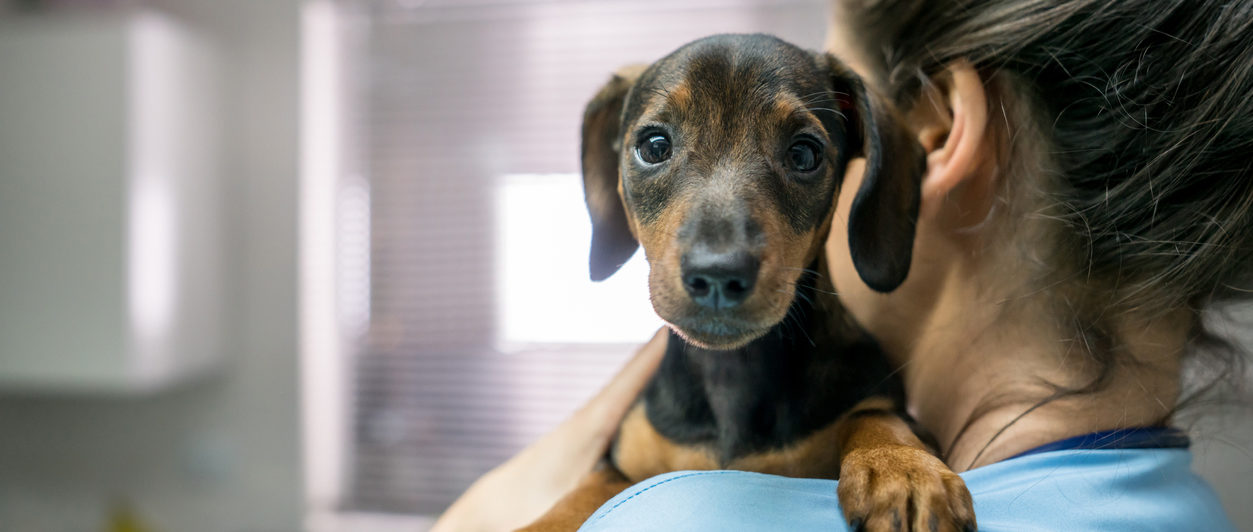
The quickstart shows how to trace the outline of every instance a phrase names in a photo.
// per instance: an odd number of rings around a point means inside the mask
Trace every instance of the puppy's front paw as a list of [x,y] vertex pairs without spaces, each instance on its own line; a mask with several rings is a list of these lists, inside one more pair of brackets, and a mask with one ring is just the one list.
[[838,486],[838,494],[845,517],[854,531],[878,532],[882,531],[963,532],[977,530],[971,497],[962,479],[937,458],[923,449],[901,445],[856,449],[843,458]]

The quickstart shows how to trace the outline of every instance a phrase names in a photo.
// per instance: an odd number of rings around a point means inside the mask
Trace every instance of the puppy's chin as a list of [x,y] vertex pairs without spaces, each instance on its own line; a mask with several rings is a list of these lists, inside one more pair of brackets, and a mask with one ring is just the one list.
[[732,327],[715,323],[705,323],[698,326],[690,327],[668,322],[669,327],[683,339],[694,346],[711,351],[727,351],[740,348],[763,336],[772,327],[746,329],[738,327]]
[[714,350],[729,350],[741,348],[766,334],[766,330],[745,334],[715,334],[686,329],[678,327],[672,323],[670,328],[688,343],[703,349]]
[[703,349],[715,351],[725,351],[739,349],[764,336],[786,318],[791,301],[780,298],[774,301],[764,302],[766,308],[757,307],[750,310],[742,307],[736,310],[717,312],[687,304],[672,306],[662,305],[654,298],[654,309],[658,314],[677,335],[690,344]]

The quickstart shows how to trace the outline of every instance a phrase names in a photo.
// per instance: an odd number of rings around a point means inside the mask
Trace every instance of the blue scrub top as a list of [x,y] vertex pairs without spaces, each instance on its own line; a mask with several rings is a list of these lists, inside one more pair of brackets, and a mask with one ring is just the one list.
[[[1076,438],[1034,450],[1007,460],[961,473],[972,495],[980,531],[1235,531],[1212,489],[1190,470],[1191,453],[1184,447],[1091,448]],[[601,507],[579,530],[586,532],[617,531],[734,531],[739,530],[848,531],[838,505],[835,481],[791,478],[738,471],[681,471],[654,477],[627,489]]]

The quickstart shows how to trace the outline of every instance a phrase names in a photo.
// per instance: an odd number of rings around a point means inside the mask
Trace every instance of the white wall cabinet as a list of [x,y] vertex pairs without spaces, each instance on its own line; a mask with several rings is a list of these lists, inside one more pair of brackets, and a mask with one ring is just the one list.
[[0,21],[0,391],[137,393],[162,388],[213,368],[222,358],[219,344],[221,291],[218,100],[216,59],[210,44],[168,17],[141,11],[102,16],[26,16]]

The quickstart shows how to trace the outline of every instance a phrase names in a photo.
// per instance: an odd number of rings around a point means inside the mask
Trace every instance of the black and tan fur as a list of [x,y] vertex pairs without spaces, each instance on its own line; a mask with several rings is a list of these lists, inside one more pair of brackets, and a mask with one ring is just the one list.
[[[970,497],[961,480],[929,452],[902,411],[902,389],[873,341],[856,327],[837,302],[824,272],[823,245],[832,226],[834,204],[849,159],[865,156],[867,170],[851,210],[848,227],[855,266],[868,285],[883,292],[894,289],[908,274],[923,163],[922,149],[835,57],[806,51],[765,35],[720,35],[692,42],[647,68],[626,69],[613,78],[586,108],[583,133],[583,166],[586,197],[594,231],[590,263],[592,279],[606,279],[642,245],[650,266],[650,293],[655,310],[672,328],[660,369],[622,423],[606,464],[528,530],[574,530],[603,502],[636,481],[665,472],[689,469],[737,469],[799,477],[840,478],[839,495],[846,517],[857,530],[961,530],[975,527]],[[669,141],[666,160],[650,163],[642,153],[660,136]],[[796,144],[807,143],[819,160],[813,169]]]

